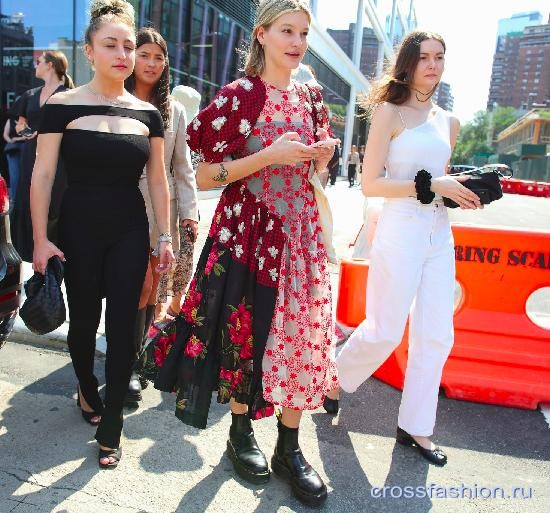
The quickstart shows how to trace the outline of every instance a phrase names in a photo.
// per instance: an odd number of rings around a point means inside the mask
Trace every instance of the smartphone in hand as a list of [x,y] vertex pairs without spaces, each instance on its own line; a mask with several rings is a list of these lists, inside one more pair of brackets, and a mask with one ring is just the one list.
[[17,132],[18,135],[22,137],[30,137],[34,134],[33,130],[29,127],[28,126],[19,132]]

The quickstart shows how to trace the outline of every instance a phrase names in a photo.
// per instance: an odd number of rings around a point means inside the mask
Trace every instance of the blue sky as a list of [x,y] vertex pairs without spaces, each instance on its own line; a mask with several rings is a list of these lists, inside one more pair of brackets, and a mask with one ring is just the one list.
[[[24,14],[24,24],[28,27],[33,27],[36,47],[48,47],[51,43],[55,43],[58,37],[72,38],[73,0],[1,0],[2,13],[8,15],[19,13]],[[81,37],[85,21],[87,8],[89,0],[77,0],[77,27],[80,31],[77,30],[77,39]]]

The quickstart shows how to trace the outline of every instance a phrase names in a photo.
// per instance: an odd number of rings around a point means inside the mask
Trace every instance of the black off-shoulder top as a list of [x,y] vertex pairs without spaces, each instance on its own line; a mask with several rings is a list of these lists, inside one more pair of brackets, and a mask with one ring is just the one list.
[[[48,103],[44,106],[42,122],[38,134],[63,133],[60,152],[64,162],[69,186],[77,184],[84,185],[136,185],[150,156],[150,137],[163,137],[164,133],[162,118],[158,110],[154,109],[141,110],[105,105],[76,105],[53,103]],[[144,124],[149,130],[149,135],[105,132],[75,128],[67,128],[68,123],[85,116],[114,116],[134,119]]]

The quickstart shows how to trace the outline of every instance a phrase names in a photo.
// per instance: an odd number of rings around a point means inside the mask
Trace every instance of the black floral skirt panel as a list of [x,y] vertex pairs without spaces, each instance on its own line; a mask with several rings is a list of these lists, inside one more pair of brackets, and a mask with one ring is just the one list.
[[[262,362],[276,302],[278,276],[268,270],[280,268],[285,238],[280,219],[242,185],[237,182],[228,186],[220,199],[209,234],[179,316],[160,333],[148,348],[142,360],[145,377],[155,376],[155,387],[164,391],[176,392],[176,416],[185,423],[200,428],[206,427],[212,392],[218,390],[218,402],[226,403],[232,398],[241,403],[248,404],[250,417],[256,419],[273,414],[273,405],[264,400],[262,385]],[[269,267],[257,262],[265,262],[268,257],[270,261]]]

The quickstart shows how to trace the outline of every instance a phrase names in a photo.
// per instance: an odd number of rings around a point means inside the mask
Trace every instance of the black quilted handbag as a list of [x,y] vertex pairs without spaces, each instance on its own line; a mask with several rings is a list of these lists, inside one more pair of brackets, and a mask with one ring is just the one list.
[[[500,180],[503,175],[498,170],[479,168],[453,175],[454,176],[468,176],[470,177],[461,184],[469,189],[477,195],[480,199],[480,204],[485,205],[502,198],[503,192]],[[453,208],[460,207],[457,203],[450,198],[444,197],[443,202],[446,207]]]
[[27,281],[25,285],[26,299],[20,310],[20,315],[28,329],[34,333],[41,335],[53,331],[61,325],[65,321],[66,317],[65,305],[61,285],[64,274],[64,269],[62,261],[56,256],[52,256],[49,261],[44,275],[37,272]]

